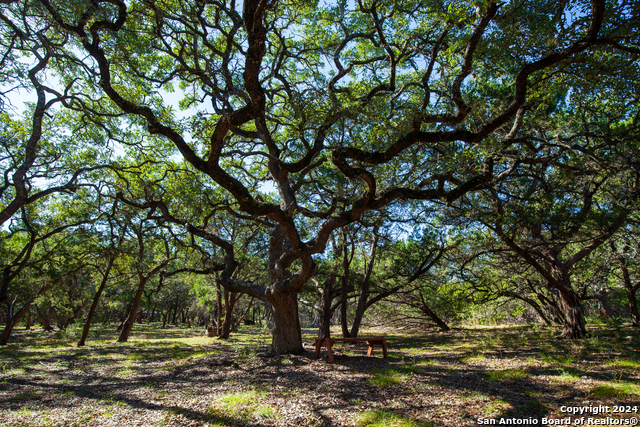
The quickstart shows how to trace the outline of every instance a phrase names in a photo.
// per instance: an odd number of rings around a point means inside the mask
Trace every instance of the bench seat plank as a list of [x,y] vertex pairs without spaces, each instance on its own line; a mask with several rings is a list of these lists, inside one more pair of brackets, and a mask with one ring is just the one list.
[[366,342],[368,345],[368,349],[367,356],[372,356],[375,345],[381,345],[383,352],[383,358],[387,359],[388,357],[385,337],[365,337],[361,338],[330,338],[316,339],[316,350],[315,354],[316,360],[320,355],[321,347],[326,347],[329,361],[334,363],[333,353],[332,351],[333,343],[338,342]]

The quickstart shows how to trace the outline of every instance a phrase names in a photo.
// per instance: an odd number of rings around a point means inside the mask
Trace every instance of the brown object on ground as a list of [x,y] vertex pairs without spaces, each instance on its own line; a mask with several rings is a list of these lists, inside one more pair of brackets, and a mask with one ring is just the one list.
[[328,357],[330,362],[334,362],[332,350],[333,343],[338,342],[352,342],[365,341],[369,346],[367,354],[368,356],[372,356],[374,346],[377,344],[382,346],[383,356],[386,360],[388,357],[387,352],[386,341],[385,337],[369,337],[367,338],[330,338],[316,339],[315,344],[316,349],[315,354],[316,359],[319,358],[321,348],[326,346]]
[[218,328],[213,326],[211,326],[207,328],[206,336],[209,337],[214,337],[218,336]]

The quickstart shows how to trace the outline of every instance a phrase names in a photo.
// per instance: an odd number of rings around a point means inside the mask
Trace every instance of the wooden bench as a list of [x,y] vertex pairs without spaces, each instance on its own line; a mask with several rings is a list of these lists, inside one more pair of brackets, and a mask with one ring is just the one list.
[[316,339],[315,343],[316,347],[315,357],[319,359],[321,347],[326,347],[329,361],[334,362],[332,347],[335,342],[359,342],[364,341],[369,345],[368,349],[367,356],[371,356],[375,345],[382,345],[383,356],[386,360],[388,357],[385,337],[369,337],[367,338],[332,338]]

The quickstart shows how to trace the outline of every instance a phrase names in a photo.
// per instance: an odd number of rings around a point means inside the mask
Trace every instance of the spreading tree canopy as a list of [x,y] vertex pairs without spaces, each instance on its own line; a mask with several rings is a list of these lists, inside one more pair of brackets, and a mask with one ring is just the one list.
[[[566,107],[566,100],[581,88],[567,86],[562,82],[596,81],[638,63],[638,2],[620,1],[454,1],[376,0],[340,1],[198,0],[187,2],[164,0],[100,1],[6,0],[0,18],[15,42],[4,42],[5,54],[18,48],[27,30],[29,40],[43,40],[26,59],[45,66],[31,69],[31,74],[55,81],[60,108],[68,108],[112,135],[127,135],[114,143],[114,150],[127,150],[127,145],[146,152],[167,144],[176,151],[172,158],[208,180],[209,191],[235,216],[270,229],[267,285],[233,279],[236,265],[232,239],[206,227],[208,214],[182,216],[179,197],[148,185],[141,206],[162,211],[166,219],[180,224],[224,249],[226,268],[219,278],[223,286],[270,302],[274,310],[274,351],[281,353],[302,351],[295,295],[316,272],[316,261],[337,229],[359,220],[370,211],[414,201],[435,201],[450,204],[469,193],[497,185],[517,170],[531,131],[544,112]],[[635,74],[620,71],[620,96],[628,100],[637,89]],[[632,108],[618,120],[635,126],[637,109]],[[609,86],[589,88],[604,98]],[[179,112],[169,100],[179,98]]]

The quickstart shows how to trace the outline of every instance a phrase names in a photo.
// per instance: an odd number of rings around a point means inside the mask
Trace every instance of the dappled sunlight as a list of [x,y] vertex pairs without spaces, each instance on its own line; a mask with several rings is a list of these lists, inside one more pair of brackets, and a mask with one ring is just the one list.
[[[335,346],[335,364],[315,359],[310,351],[298,356],[266,356],[259,351],[263,336],[257,329],[243,328],[228,341],[202,337],[203,329],[166,328],[166,337],[159,328],[137,325],[138,337],[128,343],[105,342],[81,348],[51,339],[38,345],[36,341],[24,342],[18,347],[0,349],[0,362],[4,367],[0,384],[0,395],[6,403],[0,414],[11,425],[45,425],[55,419],[97,426],[136,422],[152,425],[211,425],[294,426],[349,425],[374,426],[392,422],[405,426],[472,426],[477,418],[524,417],[562,417],[561,405],[640,403],[638,351],[626,344],[625,337],[638,332],[601,327],[593,328],[591,338],[575,343],[548,340],[549,331],[521,328],[501,328],[461,329],[448,334],[415,335],[396,333],[386,337],[392,357],[365,357],[357,346],[353,353],[348,346]],[[304,339],[310,349],[314,335],[306,334]],[[145,341],[142,336],[154,337]]]

